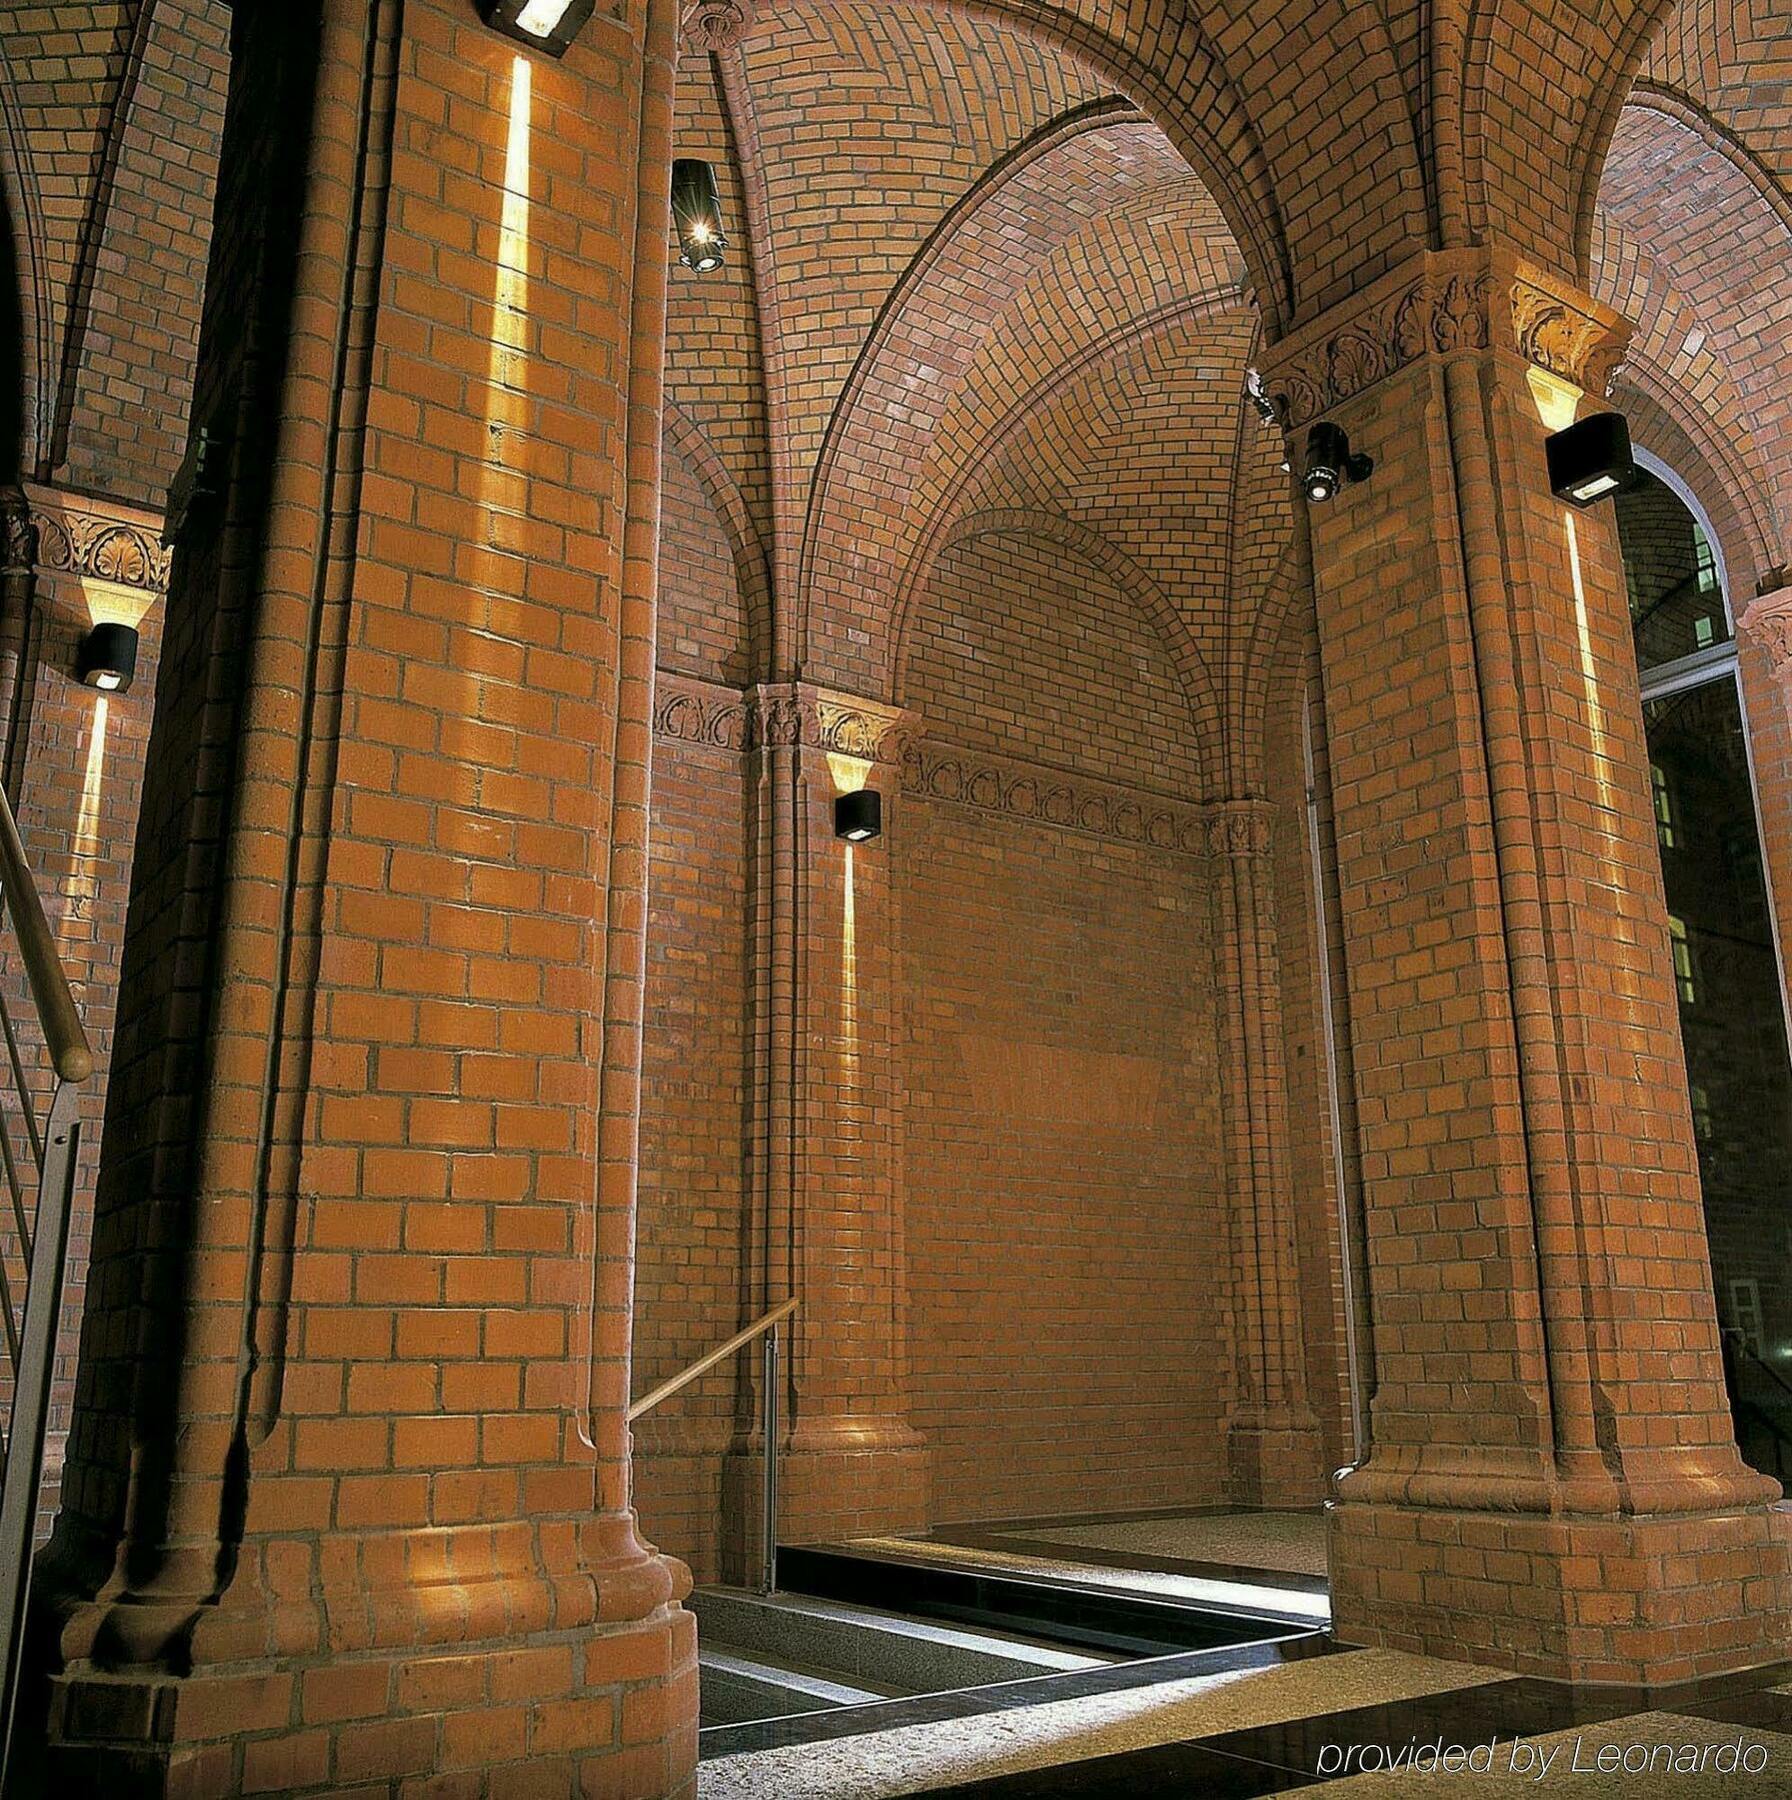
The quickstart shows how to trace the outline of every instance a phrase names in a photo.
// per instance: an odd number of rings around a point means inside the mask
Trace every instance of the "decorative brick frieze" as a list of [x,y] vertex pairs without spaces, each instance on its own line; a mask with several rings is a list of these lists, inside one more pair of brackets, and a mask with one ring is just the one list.
[[904,795],[982,809],[1052,826],[1192,857],[1269,856],[1274,808],[1263,800],[1190,803],[916,735],[910,715],[879,703],[795,684],[763,685],[744,695],[729,687],[663,671],[658,673],[653,728],[661,739],[743,753],[764,747],[797,746],[898,769]]
[[1263,383],[1287,429],[1296,430],[1424,357],[1504,349],[1595,396],[1603,397],[1628,345],[1629,327],[1618,314],[1500,245],[1485,249],[1426,252],[1402,265],[1364,293],[1284,340],[1263,356]]
[[656,674],[653,725],[658,738],[740,753],[749,747],[752,736],[753,714],[739,690],[660,670]]
[[928,740],[910,744],[901,767],[904,794],[983,809],[1022,819],[1189,856],[1216,854],[1211,832],[1212,814],[1200,805],[1180,803],[1024,762],[1008,760]]

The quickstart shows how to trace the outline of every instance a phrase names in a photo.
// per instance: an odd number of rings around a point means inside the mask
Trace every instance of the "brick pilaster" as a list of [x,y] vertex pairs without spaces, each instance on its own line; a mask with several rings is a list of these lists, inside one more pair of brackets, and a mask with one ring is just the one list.
[[194,407],[226,452],[219,496],[195,501],[173,576],[129,925],[65,1507],[37,1592],[59,1666],[49,1728],[52,1778],[72,1790],[137,1795],[318,1794],[420,1785],[657,1800],[692,1789],[696,1694],[684,1570],[643,1546],[630,1513],[626,1409],[673,3],[597,17],[562,63],[521,53],[455,0],[312,0],[236,10],[231,107]]
[[[785,1367],[782,1538],[807,1542],[919,1526],[926,1519],[927,1471],[923,1442],[908,1424],[907,1297],[901,1173],[897,894],[892,872],[892,834],[899,829],[901,749],[913,734],[907,715],[878,704],[794,682],[756,688],[750,790],[755,1099],[752,1133],[755,1292],[765,1308],[794,1293],[801,1302]],[[750,1561],[758,1526],[758,1397],[756,1392],[726,1472],[731,1561]],[[883,794],[885,837],[864,846],[847,845],[833,835],[836,794],[864,784]]]
[[1334,1615],[1346,1639],[1463,1654],[1581,1680],[1661,1681],[1781,1657],[1792,1634],[1787,1554],[1768,1505],[1778,1490],[1740,1463],[1726,1403],[1648,796],[1637,681],[1615,534],[1608,511],[1572,512],[1548,494],[1542,439],[1599,397],[1624,341],[1620,319],[1498,247],[1421,255],[1266,358],[1265,382],[1281,399],[1297,465],[1313,418],[1333,418],[1377,464],[1371,479],[1311,512],[1377,1369],[1369,1457],[1339,1482],[1331,1529]]
[[1260,798],[1218,803],[1208,811],[1207,850],[1215,860],[1216,958],[1225,995],[1226,1138],[1238,1310],[1233,1321],[1234,1392],[1227,1420],[1229,1491],[1233,1499],[1248,1505],[1304,1504],[1321,1498],[1324,1470],[1318,1421],[1309,1403],[1300,1320],[1301,1297],[1293,1226],[1280,984],[1271,860],[1272,808]]

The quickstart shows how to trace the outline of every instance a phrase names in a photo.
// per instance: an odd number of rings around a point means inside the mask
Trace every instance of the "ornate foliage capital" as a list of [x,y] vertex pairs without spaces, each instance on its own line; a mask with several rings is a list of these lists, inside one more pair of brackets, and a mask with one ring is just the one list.
[[1427,356],[1446,357],[1465,352],[1508,351],[1601,398],[1628,345],[1629,327],[1619,314],[1501,246],[1478,249],[1422,253],[1359,294],[1291,334],[1262,357],[1262,379],[1286,429],[1296,430]]
[[1776,589],[1757,595],[1736,619],[1738,634],[1758,645],[1773,676],[1792,701],[1792,575]]
[[695,51],[715,53],[731,48],[753,28],[759,0],[687,0],[682,16],[682,32],[685,43]]
[[161,522],[154,514],[126,505],[29,484],[5,497],[6,562],[13,567],[16,559],[44,574],[71,578],[87,589],[111,590],[131,597],[141,607],[166,593],[172,555],[161,541]]

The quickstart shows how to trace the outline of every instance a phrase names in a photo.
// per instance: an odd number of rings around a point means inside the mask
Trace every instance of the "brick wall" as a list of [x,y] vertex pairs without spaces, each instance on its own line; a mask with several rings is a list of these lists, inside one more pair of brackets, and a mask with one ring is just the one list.
[[[1227,1392],[1228,1218],[1219,1142],[1209,871],[1199,862],[999,813],[932,801],[910,818],[902,847],[907,1100],[905,1141],[916,1424],[934,1449],[934,1516],[956,1519],[1220,1500],[1226,1488],[1219,1427]],[[962,546],[945,558],[916,630],[907,691],[929,737],[1161,794],[1190,796],[1196,782],[1186,709],[1166,654],[1135,607],[1100,571],[1050,548],[1007,536]]]

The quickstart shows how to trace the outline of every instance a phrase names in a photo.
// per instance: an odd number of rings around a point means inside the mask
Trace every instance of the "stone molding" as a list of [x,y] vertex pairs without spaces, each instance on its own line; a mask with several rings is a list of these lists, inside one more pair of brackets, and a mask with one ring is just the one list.
[[71,579],[90,592],[97,589],[131,597],[140,607],[167,594],[172,552],[161,541],[162,520],[150,511],[121,502],[70,493],[29,483],[7,491],[0,505],[5,517],[0,547],[6,569],[28,568],[41,575]]
[[1271,802],[1257,797],[1213,803],[1205,808],[1209,855],[1216,857],[1245,858],[1267,858],[1272,851],[1275,808]]
[[1630,328],[1624,318],[1566,282],[1498,245],[1487,248],[1422,253],[1365,290],[1290,335],[1263,355],[1262,382],[1286,430],[1298,429],[1425,357],[1492,350],[1505,350],[1601,399],[1628,347]]
[[758,10],[758,0],[687,0],[681,18],[681,32],[684,45],[699,52],[718,53],[732,48],[753,28]]

